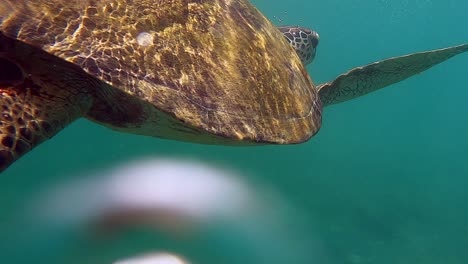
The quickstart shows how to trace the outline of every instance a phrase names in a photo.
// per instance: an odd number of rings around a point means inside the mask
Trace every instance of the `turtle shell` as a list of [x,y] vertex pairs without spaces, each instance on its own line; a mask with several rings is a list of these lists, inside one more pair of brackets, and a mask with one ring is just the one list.
[[[157,127],[164,125],[158,118],[145,119],[145,131],[138,131],[144,126],[128,126],[127,132],[184,140],[199,141],[193,132],[211,134],[235,143],[241,141],[271,143],[297,143],[305,141],[318,131],[321,121],[321,105],[311,80],[299,58],[278,30],[247,0],[132,0],[55,0],[2,0],[0,7],[1,32],[9,37],[35,47],[77,66],[93,77],[120,92],[108,99],[110,104],[128,105],[129,98],[136,99],[149,107],[145,111],[134,115],[164,114],[188,128],[187,133],[172,133],[173,129],[162,130]],[[120,125],[108,122],[101,115],[109,113],[92,114],[93,108],[85,116],[118,129]]]

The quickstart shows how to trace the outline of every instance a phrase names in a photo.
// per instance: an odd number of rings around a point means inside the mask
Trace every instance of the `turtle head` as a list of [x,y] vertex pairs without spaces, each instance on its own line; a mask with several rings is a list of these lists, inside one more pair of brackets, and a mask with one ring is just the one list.
[[287,40],[292,47],[293,47],[300,58],[304,65],[310,64],[314,59],[316,54],[316,50],[319,42],[319,36],[317,32],[308,28],[295,26],[282,26],[278,28]]

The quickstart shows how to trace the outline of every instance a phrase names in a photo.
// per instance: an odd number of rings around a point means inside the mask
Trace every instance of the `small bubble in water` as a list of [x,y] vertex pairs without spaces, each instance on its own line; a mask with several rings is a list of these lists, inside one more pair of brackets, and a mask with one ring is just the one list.
[[146,47],[152,44],[153,42],[153,37],[150,33],[146,32],[142,32],[138,34],[137,39],[138,44],[144,47]]

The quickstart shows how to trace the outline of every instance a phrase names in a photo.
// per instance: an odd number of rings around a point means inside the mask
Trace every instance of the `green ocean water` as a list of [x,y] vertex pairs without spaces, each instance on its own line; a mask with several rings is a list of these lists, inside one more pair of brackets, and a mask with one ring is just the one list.
[[[53,138],[25,156],[2,174],[0,188],[0,222],[6,263],[92,263],[89,256],[102,255],[102,263],[107,263],[115,257],[133,254],[133,250],[152,248],[147,244],[158,242],[156,246],[180,251],[194,263],[251,263],[258,254],[282,249],[267,246],[273,241],[284,239],[284,247],[291,247],[302,254],[297,263],[353,264],[358,263],[441,263],[456,264],[468,263],[468,191],[468,102],[468,54],[463,54],[416,76],[362,98],[325,108],[321,131],[306,144],[287,146],[236,147],[198,145],[118,133],[84,120],[77,121]],[[167,157],[193,157],[208,163],[224,165],[241,172],[250,179],[267,184],[283,195],[297,210],[291,210],[283,227],[284,235],[266,234],[265,246],[260,249],[248,248],[229,225],[214,227],[203,232],[189,242],[165,237],[155,238],[145,233],[136,233],[112,242],[107,248],[100,242],[90,242],[73,233],[55,234],[37,239],[31,231],[31,241],[15,238],[29,235],[17,217],[36,191],[57,181],[146,156]],[[307,69],[316,83],[328,81],[351,68],[389,57],[464,43],[468,43],[468,2],[460,0],[348,0],[308,1],[300,0],[278,1],[256,0],[254,4],[276,24],[300,25],[316,29],[321,38],[316,59]]]

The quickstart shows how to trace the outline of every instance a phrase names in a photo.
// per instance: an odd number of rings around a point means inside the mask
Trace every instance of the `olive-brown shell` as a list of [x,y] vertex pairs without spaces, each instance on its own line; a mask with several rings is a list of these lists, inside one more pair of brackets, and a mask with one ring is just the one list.
[[[0,19],[2,32],[8,36],[36,47],[78,66],[91,75],[128,94],[150,103],[158,110],[167,113],[191,127],[230,139],[274,143],[297,143],[307,140],[319,130],[321,118],[321,106],[311,80],[298,57],[278,30],[257,10],[246,0],[129,0],[2,0]],[[114,103],[126,104],[125,99]]]

